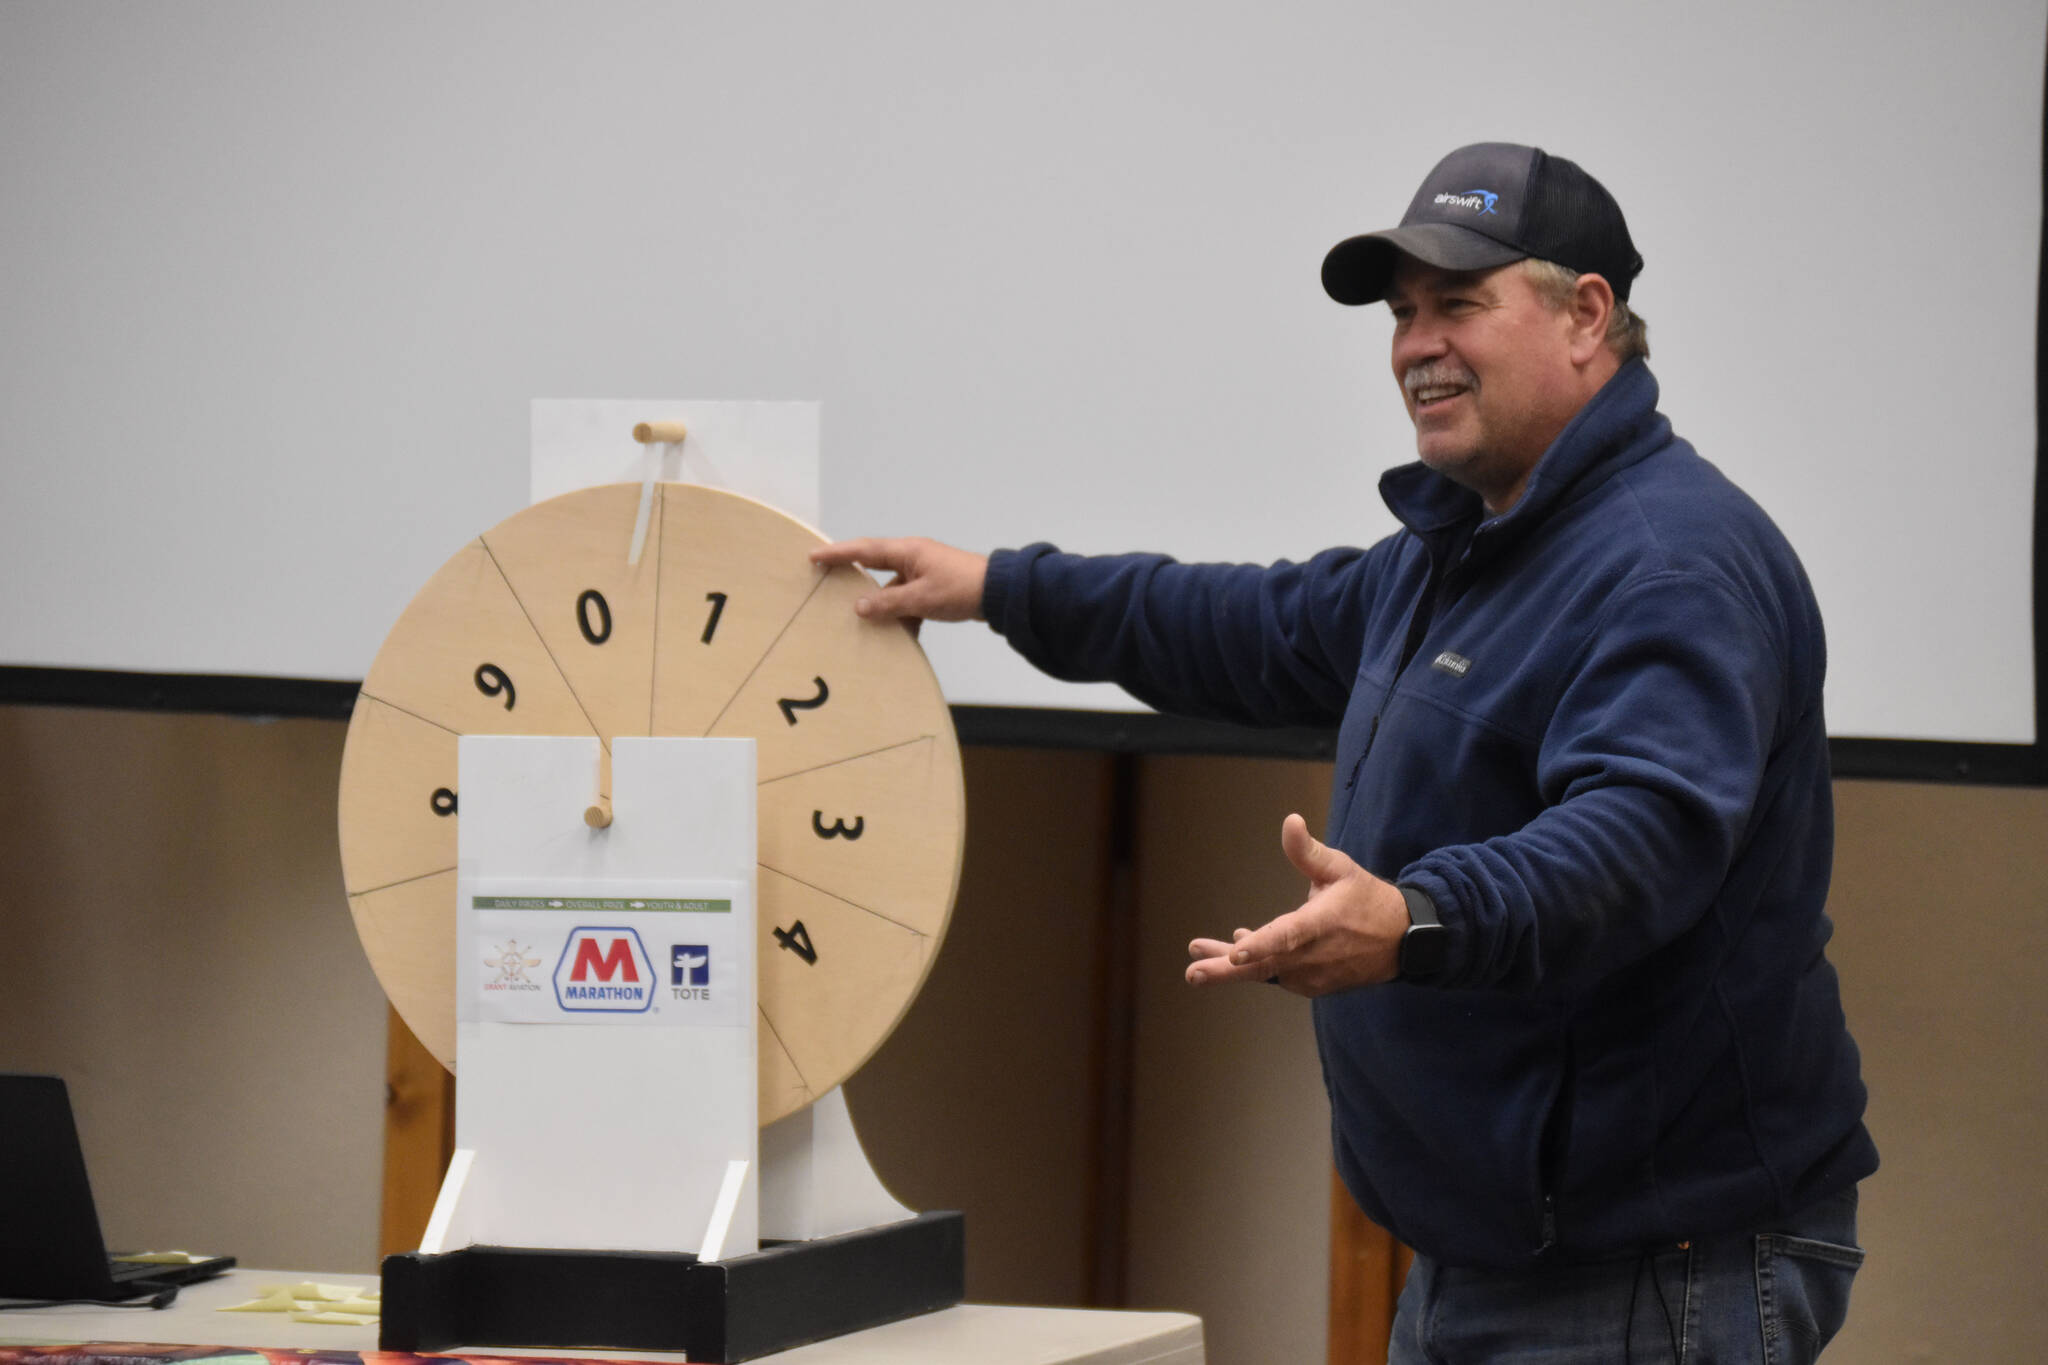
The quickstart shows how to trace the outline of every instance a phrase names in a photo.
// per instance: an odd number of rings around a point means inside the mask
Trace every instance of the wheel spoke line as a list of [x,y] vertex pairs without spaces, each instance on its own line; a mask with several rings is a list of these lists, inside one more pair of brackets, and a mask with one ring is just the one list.
[[827,889],[795,876],[764,862],[757,862],[757,866],[795,883],[911,933],[920,938],[930,937],[926,932],[880,911],[851,900]]
[[479,535],[478,540],[521,611],[536,639],[540,644],[569,694],[583,715],[590,730],[599,740],[606,752],[610,751],[610,740],[601,733],[587,707],[580,698],[557,657],[539,628],[516,586],[503,568],[485,537]]
[[756,782],[758,786],[763,787],[790,780],[829,768],[857,761],[917,744],[931,742],[937,736],[924,734],[843,758],[832,760]]
[[386,883],[359,891],[350,890],[345,893],[352,899],[361,896],[366,896],[433,877],[457,871],[457,866],[450,866]]
[[821,574],[800,603],[785,621],[770,644],[763,650],[753,666],[728,698],[703,734],[708,737],[716,728],[739,695],[743,693],[766,660],[773,652],[794,622],[808,606],[830,574]]
[[757,1003],[757,1009],[764,1023],[793,1070],[797,1075],[803,1089],[815,1098],[818,1092],[805,1076],[793,1053],[781,1036],[764,1006]]
[[460,738],[463,733],[454,728],[363,690],[361,695],[369,700],[374,701],[399,713],[420,721]]

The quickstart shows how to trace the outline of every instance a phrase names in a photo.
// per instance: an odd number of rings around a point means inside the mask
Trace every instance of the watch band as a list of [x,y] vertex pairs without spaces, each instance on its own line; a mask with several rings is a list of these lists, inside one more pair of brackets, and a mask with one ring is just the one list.
[[1426,979],[1442,971],[1448,959],[1449,931],[1442,923],[1432,899],[1418,888],[1403,884],[1397,886],[1406,903],[1411,923],[1402,938],[1397,956],[1397,978],[1403,980]]

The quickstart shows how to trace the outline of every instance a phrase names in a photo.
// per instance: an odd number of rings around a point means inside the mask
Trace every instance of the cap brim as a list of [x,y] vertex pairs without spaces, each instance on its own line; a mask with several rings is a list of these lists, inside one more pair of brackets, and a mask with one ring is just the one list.
[[1424,223],[1349,238],[1330,249],[1321,271],[1323,287],[1334,300],[1345,305],[1363,305],[1384,299],[1400,256],[1406,254],[1438,268],[1459,271],[1490,269],[1526,257],[1526,252],[1456,224]]

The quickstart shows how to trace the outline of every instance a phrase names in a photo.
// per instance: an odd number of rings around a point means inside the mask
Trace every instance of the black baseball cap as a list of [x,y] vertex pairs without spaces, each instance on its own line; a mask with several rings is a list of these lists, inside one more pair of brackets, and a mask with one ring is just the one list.
[[1603,186],[1575,163],[1537,148],[1505,143],[1478,143],[1455,150],[1441,160],[1424,181],[1397,228],[1345,239],[1328,253],[1321,269],[1325,291],[1340,304],[1359,305],[1383,300],[1401,253],[1450,271],[1485,270],[1530,256],[1580,272],[1601,274],[1624,302],[1644,261],[1633,245],[1619,205]]

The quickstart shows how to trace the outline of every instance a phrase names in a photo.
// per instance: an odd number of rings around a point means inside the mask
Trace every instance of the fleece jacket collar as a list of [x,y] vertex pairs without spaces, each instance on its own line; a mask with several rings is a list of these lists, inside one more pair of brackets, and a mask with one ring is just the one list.
[[1546,518],[1668,442],[1670,422],[1657,412],[1659,386],[1642,359],[1630,359],[1577,413],[1540,458],[1515,505],[1501,516],[1486,519],[1481,497],[1417,461],[1391,469],[1380,480],[1380,493],[1389,510],[1413,533],[1431,544],[1472,529],[1471,556],[1496,554]]

